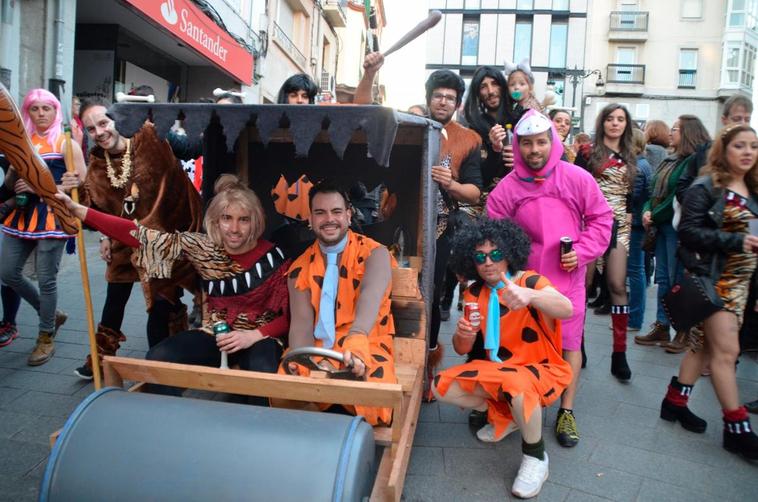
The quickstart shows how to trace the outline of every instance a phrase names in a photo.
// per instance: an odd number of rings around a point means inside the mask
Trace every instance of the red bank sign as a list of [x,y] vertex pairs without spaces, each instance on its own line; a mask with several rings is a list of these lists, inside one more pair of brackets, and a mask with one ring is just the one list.
[[253,66],[253,56],[227,33],[210,19],[189,0],[125,0],[130,4],[223,70],[244,84],[248,85],[252,84]]

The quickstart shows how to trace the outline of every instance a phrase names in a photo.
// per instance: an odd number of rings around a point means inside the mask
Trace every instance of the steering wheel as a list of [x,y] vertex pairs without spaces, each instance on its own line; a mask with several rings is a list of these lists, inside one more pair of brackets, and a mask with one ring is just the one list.
[[351,367],[347,367],[342,369],[336,369],[330,365],[326,365],[323,361],[317,361],[313,359],[327,359],[336,362],[340,365],[344,364],[344,358],[342,353],[328,349],[316,347],[303,347],[291,350],[282,358],[282,364],[287,374],[293,374],[290,370],[289,363],[297,363],[309,369],[317,371],[322,371],[326,373],[327,378],[334,379],[359,380],[359,378],[352,372]]

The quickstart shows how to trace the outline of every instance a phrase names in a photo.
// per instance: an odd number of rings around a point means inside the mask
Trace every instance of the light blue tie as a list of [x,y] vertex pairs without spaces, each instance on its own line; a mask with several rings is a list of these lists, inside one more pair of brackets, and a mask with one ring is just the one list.
[[[489,286],[490,292],[487,315],[484,348],[489,351],[490,360],[494,362],[502,362],[498,355],[498,351],[500,347],[500,307],[498,291],[506,286],[501,280],[496,286]],[[506,274],[509,280],[511,274]]]
[[322,340],[323,347],[329,349],[333,348],[335,340],[335,305],[337,296],[339,275],[337,263],[338,256],[345,248],[347,241],[347,233],[344,238],[337,244],[333,246],[324,246],[320,245],[321,250],[326,254],[327,260],[327,264],[322,285],[321,295],[319,309],[319,317],[316,326],[314,336],[318,339]]

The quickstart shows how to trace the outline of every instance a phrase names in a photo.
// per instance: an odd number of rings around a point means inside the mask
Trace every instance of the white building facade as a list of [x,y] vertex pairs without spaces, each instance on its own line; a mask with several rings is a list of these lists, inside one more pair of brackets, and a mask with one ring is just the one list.
[[712,134],[718,129],[723,101],[736,92],[752,97],[756,51],[758,44],[758,2],[750,0],[672,0],[664,2],[657,0],[592,0],[588,14],[588,33],[587,54],[588,68],[599,70],[605,79],[604,95],[591,88],[586,89],[581,106],[583,130],[593,132],[596,115],[609,102],[625,103],[636,122],[641,124],[652,119],[664,120],[669,126],[682,114],[697,115]]

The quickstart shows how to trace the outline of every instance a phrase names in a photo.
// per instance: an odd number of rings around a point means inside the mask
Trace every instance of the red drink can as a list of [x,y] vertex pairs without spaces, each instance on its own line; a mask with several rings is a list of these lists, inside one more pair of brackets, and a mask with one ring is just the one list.
[[573,245],[573,241],[571,237],[565,236],[560,238],[560,255],[562,256],[572,251]]
[[481,323],[481,316],[478,303],[474,302],[470,302],[464,304],[464,315],[473,328],[479,328]]

